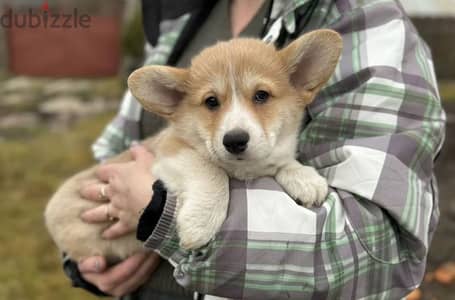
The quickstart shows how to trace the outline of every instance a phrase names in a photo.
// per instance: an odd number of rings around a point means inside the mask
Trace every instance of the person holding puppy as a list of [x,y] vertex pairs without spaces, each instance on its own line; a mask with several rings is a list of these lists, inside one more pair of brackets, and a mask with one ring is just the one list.
[[[257,37],[281,47],[308,31],[320,28],[330,28],[342,34],[344,45],[343,54],[333,77],[307,110],[299,139],[298,159],[319,169],[327,179],[331,189],[323,206],[309,209],[299,207],[281,208],[284,193],[278,184],[268,177],[249,182],[231,181],[229,213],[220,233],[207,245],[196,251],[187,252],[179,248],[175,231],[175,199],[168,197],[163,183],[151,175],[152,155],[139,145],[130,148],[135,161],[122,164],[101,165],[98,169],[99,182],[82,187],[81,193],[90,201],[108,197],[111,203],[84,213],[81,217],[88,222],[104,222],[125,212],[139,212],[136,224],[124,224],[120,220],[104,232],[105,239],[114,239],[133,231],[154,252],[137,254],[114,266],[107,266],[104,257],[89,257],[78,263],[66,260],[64,266],[74,283],[95,293],[122,297],[126,299],[192,299],[195,291],[201,298],[262,299],[345,299],[372,298],[401,299],[422,281],[428,248],[438,220],[437,189],[432,167],[444,139],[445,116],[440,103],[429,49],[416,32],[397,1],[317,0],[198,1],[143,1],[144,22],[149,54],[145,64],[161,64],[187,66],[192,56],[208,45],[237,36]],[[137,101],[127,92],[117,117],[93,146],[96,159],[103,160],[130,147],[132,142],[153,134],[163,127],[163,120],[142,110]]]

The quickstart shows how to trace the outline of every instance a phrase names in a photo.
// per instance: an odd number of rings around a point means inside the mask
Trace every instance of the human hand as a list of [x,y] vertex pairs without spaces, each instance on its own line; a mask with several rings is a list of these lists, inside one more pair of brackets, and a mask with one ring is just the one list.
[[81,195],[88,200],[97,201],[103,201],[104,204],[84,212],[81,216],[82,220],[89,223],[95,223],[111,221],[117,221],[103,232],[102,237],[106,239],[114,239],[136,230],[141,211],[151,200],[153,192],[152,185],[155,180],[151,173],[151,168],[153,160],[152,154],[143,146],[138,145],[132,147],[130,151],[133,157],[133,161],[124,163],[115,163],[102,165],[97,168],[96,173],[99,182],[89,184],[81,189]]
[[138,253],[111,267],[108,267],[105,258],[101,256],[95,256],[86,258],[78,264],[78,268],[83,278],[95,286],[104,293],[117,297],[123,296],[134,291],[147,281],[159,265],[161,258],[154,252],[150,252],[146,253]]

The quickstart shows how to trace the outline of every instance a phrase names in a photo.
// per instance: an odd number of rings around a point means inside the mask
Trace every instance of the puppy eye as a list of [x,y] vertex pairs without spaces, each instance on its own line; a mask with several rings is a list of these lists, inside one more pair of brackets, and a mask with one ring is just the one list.
[[265,103],[268,99],[270,95],[269,94],[268,92],[261,90],[260,90],[256,92],[253,99],[256,103],[261,104]]
[[209,97],[205,100],[205,104],[208,109],[213,110],[217,109],[220,105],[220,104],[217,98],[212,96],[210,97]]

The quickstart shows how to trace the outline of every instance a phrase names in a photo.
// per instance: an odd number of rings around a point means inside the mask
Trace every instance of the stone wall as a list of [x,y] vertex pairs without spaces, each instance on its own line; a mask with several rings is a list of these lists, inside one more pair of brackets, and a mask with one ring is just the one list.
[[125,89],[125,81],[119,78],[87,79],[67,79],[24,77],[17,76],[8,78],[0,79],[0,150],[2,140],[19,137],[36,133],[41,130],[66,130],[74,123],[84,118],[115,111]]

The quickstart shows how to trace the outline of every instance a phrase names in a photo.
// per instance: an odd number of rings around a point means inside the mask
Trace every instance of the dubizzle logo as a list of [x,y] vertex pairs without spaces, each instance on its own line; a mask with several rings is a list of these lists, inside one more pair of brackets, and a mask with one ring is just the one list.
[[14,27],[19,28],[90,28],[91,16],[87,14],[80,14],[77,8],[74,8],[71,14],[52,12],[47,1],[45,1],[38,10],[28,9],[27,13],[15,13],[11,7],[5,13],[0,16],[0,25],[5,28],[10,28]]

